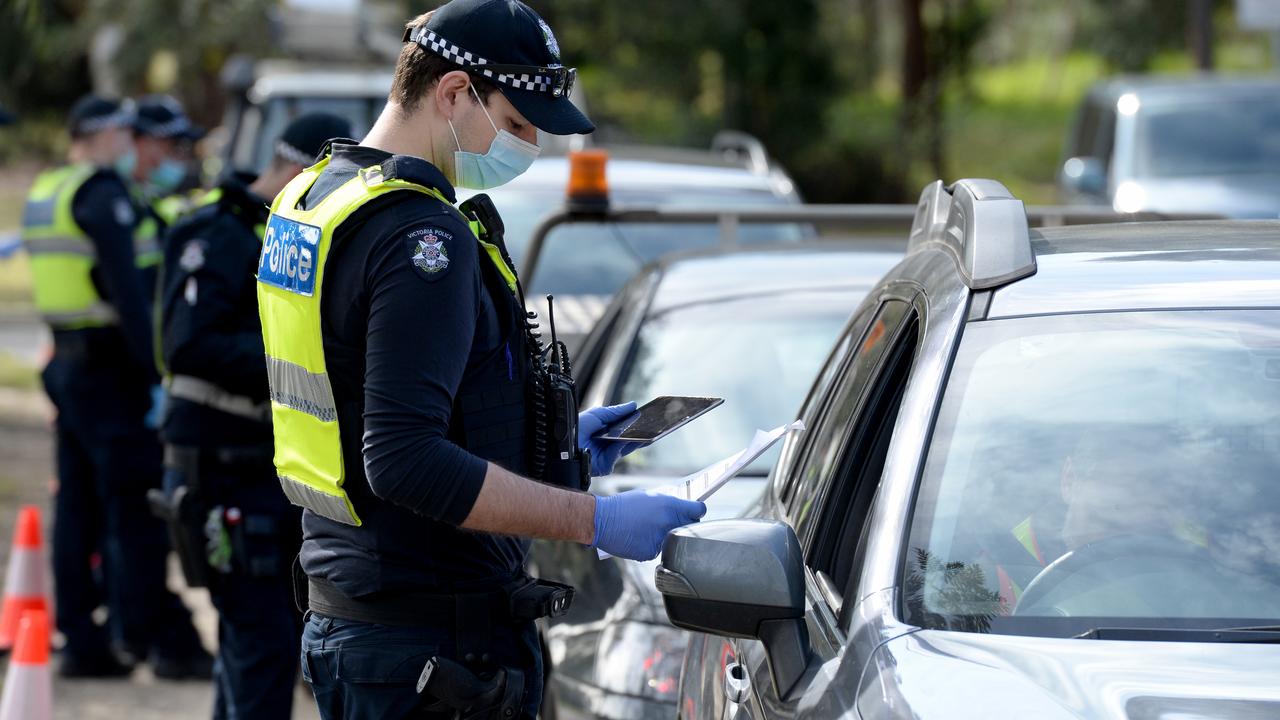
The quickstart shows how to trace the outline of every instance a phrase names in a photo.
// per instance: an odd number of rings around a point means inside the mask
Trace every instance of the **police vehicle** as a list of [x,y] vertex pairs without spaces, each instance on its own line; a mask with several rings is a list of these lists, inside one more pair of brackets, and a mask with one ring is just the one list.
[[1280,660],[1280,399],[1280,222],[1172,222],[1029,229],[1023,205],[994,180],[929,185],[921,198],[906,257],[857,306],[800,411],[808,430],[789,439],[761,497],[743,518],[699,523],[669,535],[655,577],[670,621],[695,632],[684,661],[678,706],[681,718],[1052,718],[1267,717],[1280,714],[1274,674]]
[[[769,158],[759,141],[743,133],[725,132],[716,136],[708,150],[610,145],[607,149],[541,157],[528,171],[507,185],[487,191],[502,217],[506,230],[506,244],[522,276],[530,305],[546,317],[545,294],[555,295],[558,331],[569,347],[574,349],[604,311],[612,297],[641,267],[667,253],[713,247],[721,243],[717,226],[701,221],[673,224],[615,220],[620,208],[659,207],[670,209],[708,207],[725,209],[793,207],[802,202],[787,172]],[[806,225],[789,222],[745,226],[735,239],[747,245],[799,240],[811,234]],[[476,193],[463,190],[458,197],[463,200]],[[551,225],[543,224],[549,216],[556,219]]]

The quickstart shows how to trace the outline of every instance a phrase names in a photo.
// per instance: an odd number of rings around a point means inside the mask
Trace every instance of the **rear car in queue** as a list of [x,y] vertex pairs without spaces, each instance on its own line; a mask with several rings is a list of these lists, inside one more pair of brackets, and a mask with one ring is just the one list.
[[[633,398],[642,402],[660,395],[711,395],[724,398],[726,404],[620,462],[612,476],[594,479],[592,492],[606,494],[669,484],[744,447],[756,428],[770,428],[793,421],[805,391],[853,306],[901,256],[901,249],[879,251],[866,245],[830,244],[716,250],[670,256],[644,270],[620,292],[575,362],[583,403],[611,403]],[[543,628],[549,681],[543,717],[668,718],[674,713],[678,674],[687,634],[667,624],[652,579],[653,565],[598,559],[594,551],[565,543],[534,543],[530,561],[542,575],[579,588],[571,611]],[[777,452],[762,456],[708,501],[708,518],[734,515],[758,496]]]
[[972,180],[925,190],[906,258],[867,297],[848,324],[801,411],[809,430],[788,440],[759,503],[744,518],[700,523],[669,535],[655,579],[673,624],[702,632],[688,645],[679,701],[681,718],[1112,718],[1280,716],[1280,480],[1280,221],[1137,223],[1029,230],[1021,203],[993,180]]

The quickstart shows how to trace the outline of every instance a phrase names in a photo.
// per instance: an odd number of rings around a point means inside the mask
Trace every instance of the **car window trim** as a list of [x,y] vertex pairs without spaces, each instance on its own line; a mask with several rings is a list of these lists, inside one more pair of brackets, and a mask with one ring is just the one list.
[[[805,424],[812,429],[818,427],[830,411],[831,399],[855,354],[848,349],[853,347],[853,336],[856,332],[858,341],[863,340],[870,328],[870,324],[878,314],[883,304],[878,298],[876,303],[854,311],[844,332],[834,345],[833,350],[849,341],[848,348],[839,358],[831,357],[820,372],[819,377],[831,362],[838,363],[833,375],[822,391],[820,397],[806,399],[806,407],[813,403],[814,418]],[[785,484],[778,490],[777,499],[787,521],[794,528],[794,515],[792,505],[796,488],[799,483],[797,473],[791,472],[805,466],[813,449],[812,433],[800,433],[799,443],[789,467]],[[858,331],[858,322],[866,322],[865,327]],[[865,318],[858,317],[865,312]]]
[[[883,289],[872,303],[867,299],[852,314],[845,335],[840,337],[832,348],[839,347],[854,333],[858,333],[858,345],[850,345],[840,360],[840,366],[817,402],[812,421],[805,420],[811,432],[800,433],[800,447],[796,448],[795,457],[788,468],[787,482],[778,495],[783,517],[792,528],[796,528],[795,494],[799,480],[799,470],[804,468],[813,454],[814,442],[812,429],[820,427],[831,411],[833,397],[849,370],[849,365],[859,356],[855,349],[865,341],[873,323],[889,302],[897,300],[910,305],[919,290],[910,284],[896,283]],[[863,326],[860,330],[856,321],[864,312]],[[810,405],[807,399],[805,405]]]
[[[905,587],[906,569],[910,549],[909,544],[927,459],[940,417],[941,408],[954,371],[960,348],[969,325],[990,322],[990,319],[977,320],[967,320],[960,323],[955,334],[950,340],[949,351],[941,375],[938,390],[934,395],[928,415],[928,425],[917,448],[915,466],[910,497],[906,507],[905,522],[900,523],[896,540],[897,556],[895,563],[894,584],[900,589]],[[907,623],[906,594],[898,591],[892,605],[892,611],[897,621]],[[918,299],[920,311],[927,312],[928,302],[927,294],[922,293]],[[922,321],[920,342],[923,347],[926,339],[924,335],[928,326]],[[965,301],[967,318],[968,308],[974,297],[970,291]],[[857,575],[851,575],[850,582],[858,581]]]
[[[849,432],[842,444],[837,470],[822,499],[818,511],[820,520],[814,529],[814,535],[805,552],[806,564],[817,563],[820,556],[827,563],[834,563],[845,538],[851,512],[858,512],[858,500],[866,490],[872,492],[861,512],[863,517],[856,533],[859,539],[863,536],[862,528],[870,517],[883,473],[883,461],[880,467],[880,477],[874,478],[874,485],[862,486],[873,479],[864,476],[867,463],[881,441],[885,443],[886,456],[892,441],[897,419],[921,341],[921,320],[913,302],[895,331],[892,342],[887,345],[859,403],[857,415],[860,420],[866,417],[868,403],[874,401],[888,404],[876,409],[882,423],[886,414],[892,412],[894,420],[890,426],[860,427],[855,423],[855,432]],[[839,499],[831,494],[839,481],[858,483],[848,491],[848,506],[836,509],[828,506]],[[890,378],[886,374],[904,370],[900,386],[886,386]],[[856,574],[852,563],[858,554],[855,546],[855,558],[851,558],[850,571],[845,583]],[[915,336],[910,348],[903,347],[910,336]],[[858,447],[850,446],[858,433]],[[880,433],[888,431],[888,436],[882,439]],[[836,517],[831,513],[838,509]]]
[[[905,312],[895,326],[888,331],[888,337],[881,347],[872,374],[858,391],[855,407],[851,417],[858,418],[865,409],[869,389],[874,388],[879,381],[884,367],[882,363],[886,353],[892,352],[902,340],[902,334],[916,317],[914,298],[905,299],[895,294],[885,293],[867,328],[867,333],[871,330],[876,319],[880,318],[890,303],[897,302],[906,306]],[[835,482],[846,469],[846,456],[851,433],[841,432],[835,470],[817,490],[817,496],[813,501],[816,506],[814,520],[805,528],[796,528],[806,565],[812,561],[816,531],[823,525],[822,514],[830,498],[831,490]],[[854,351],[835,385],[837,392],[849,379],[850,365],[857,359],[858,352]],[[820,428],[835,403],[829,403],[819,423]],[[866,338],[865,332],[859,344],[859,349]]]

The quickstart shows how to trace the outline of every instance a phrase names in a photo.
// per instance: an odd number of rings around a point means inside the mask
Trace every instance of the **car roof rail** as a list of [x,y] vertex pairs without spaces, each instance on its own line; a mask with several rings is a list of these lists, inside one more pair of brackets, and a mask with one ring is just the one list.
[[1031,247],[1028,221],[1024,205],[1000,182],[988,179],[962,179],[949,186],[938,180],[925,187],[918,203],[909,239],[908,255],[927,245],[942,244],[954,253],[966,285],[973,290],[991,289],[1036,273],[1036,259]]
[[714,135],[711,142],[711,151],[717,154],[735,157],[745,160],[750,171],[757,175],[766,175],[771,171],[771,166],[767,152],[763,143],[756,137],[743,131],[733,130],[721,130]]

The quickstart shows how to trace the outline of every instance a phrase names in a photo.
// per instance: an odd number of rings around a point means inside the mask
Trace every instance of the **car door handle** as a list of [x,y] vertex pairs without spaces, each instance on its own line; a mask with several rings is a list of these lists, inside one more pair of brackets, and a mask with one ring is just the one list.
[[726,698],[730,703],[739,704],[747,700],[750,692],[751,684],[750,678],[745,668],[740,663],[730,663],[725,666],[725,692]]

